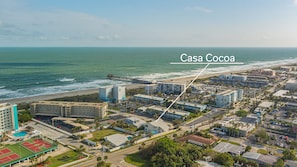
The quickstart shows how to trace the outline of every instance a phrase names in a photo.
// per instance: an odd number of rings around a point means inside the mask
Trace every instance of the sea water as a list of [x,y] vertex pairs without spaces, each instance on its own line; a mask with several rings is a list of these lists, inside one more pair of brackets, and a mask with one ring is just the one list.
[[112,81],[105,78],[108,74],[152,80],[159,80],[177,77],[182,77],[194,75],[206,65],[173,65],[169,62],[175,62],[180,60],[180,55],[184,53],[195,55],[203,55],[210,53],[218,55],[235,56],[237,62],[244,62],[244,65],[210,65],[204,74],[256,68],[261,68],[273,65],[279,65],[289,63],[297,63],[297,48],[200,48],[180,48],[176,47],[168,48],[131,47],[81,48],[65,48],[61,47],[51,48],[52,47],[44,48],[14,48],[0,48],[0,100],[14,98],[57,93],[95,88],[105,85],[116,84],[123,84],[123,82],[117,81]]

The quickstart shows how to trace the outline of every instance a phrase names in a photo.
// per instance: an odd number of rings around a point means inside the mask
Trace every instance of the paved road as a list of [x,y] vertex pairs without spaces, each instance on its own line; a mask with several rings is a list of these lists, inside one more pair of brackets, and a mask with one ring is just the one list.
[[[108,158],[107,162],[112,163],[112,167],[134,167],[134,165],[130,164],[125,162],[124,159],[127,155],[135,153],[139,151],[138,148],[143,144],[141,143],[140,143],[124,149],[123,149],[110,153],[97,153],[95,157],[101,156],[103,158],[105,155],[109,157]],[[97,163],[96,158],[93,158],[85,162],[75,165],[71,166],[74,167],[92,167],[96,166]],[[155,138],[145,142],[146,147],[147,146],[150,145],[154,142],[160,138],[158,137]],[[174,132],[175,134],[180,135],[185,132],[181,131],[178,131]],[[161,137],[166,136],[173,137],[173,133],[165,135],[159,136]]]
[[185,124],[188,126],[191,126],[202,123],[209,120],[212,120],[212,118],[218,116],[218,115],[222,115],[226,112],[225,111],[217,109],[215,109],[206,114],[201,117],[198,118],[194,120],[189,123]]
[[[112,167],[134,167],[134,165],[129,164],[124,161],[124,157],[125,157],[129,154],[136,153],[138,150],[139,146],[141,146],[141,142],[140,144],[135,145],[127,148],[110,153],[102,153],[98,154],[93,158],[85,162],[75,165],[71,166],[74,167],[92,167],[96,166],[97,162],[96,157],[98,156],[102,156],[102,159],[105,155],[109,157],[108,158],[107,162],[112,163]],[[155,139],[153,140],[151,140],[144,143],[147,145],[149,145],[153,143],[156,139]]]

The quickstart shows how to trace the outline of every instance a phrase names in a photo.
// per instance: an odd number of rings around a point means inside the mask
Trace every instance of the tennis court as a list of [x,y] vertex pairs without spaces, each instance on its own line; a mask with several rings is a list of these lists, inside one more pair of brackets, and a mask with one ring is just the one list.
[[23,142],[22,145],[23,146],[28,149],[35,153],[38,152],[39,152],[52,147],[53,146],[49,143],[41,139],[33,139],[35,140],[31,140]]
[[57,146],[56,144],[51,144],[51,143],[40,138],[34,138],[36,139],[32,139],[25,141],[10,145],[6,145],[4,148],[0,149],[0,166],[3,167],[9,166],[12,164],[20,162],[36,156],[40,154],[43,154],[49,151],[55,150]]
[[20,158],[20,156],[12,151],[8,148],[4,148],[0,150],[0,164],[5,164],[12,161],[16,160]]

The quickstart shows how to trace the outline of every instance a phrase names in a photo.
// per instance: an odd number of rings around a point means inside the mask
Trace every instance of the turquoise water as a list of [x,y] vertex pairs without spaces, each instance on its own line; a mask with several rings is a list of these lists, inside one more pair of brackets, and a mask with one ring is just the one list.
[[128,136],[127,138],[129,141],[132,140],[133,137],[132,136]]
[[25,137],[27,134],[27,132],[23,131],[19,131],[21,132],[17,132],[12,135],[15,137]]
[[107,74],[113,74],[121,76],[138,77],[149,80],[156,80],[193,75],[195,75],[204,65],[170,65],[170,62],[174,62],[179,61],[180,54],[187,53],[190,55],[204,55],[208,53],[212,53],[216,55],[232,55],[236,56],[237,61],[246,63],[243,65],[211,65],[205,73],[212,73],[252,68],[291,62],[297,62],[297,48],[0,48],[0,99],[5,99],[55,93],[94,88],[97,88],[103,85],[116,84],[123,83],[118,81],[111,81],[106,79]]
[[158,132],[154,130],[153,130],[150,132],[154,135],[160,133]]

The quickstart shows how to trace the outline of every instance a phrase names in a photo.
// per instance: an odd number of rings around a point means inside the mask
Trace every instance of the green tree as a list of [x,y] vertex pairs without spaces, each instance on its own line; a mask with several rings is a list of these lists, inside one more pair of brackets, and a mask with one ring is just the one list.
[[97,161],[102,161],[102,157],[98,156],[97,159]]
[[283,152],[283,155],[282,159],[285,160],[295,160],[296,159],[295,152],[296,151],[287,149]]
[[219,154],[215,157],[214,162],[215,162],[221,165],[229,167],[232,167],[234,163],[234,161],[232,157],[229,153],[221,153]]
[[19,112],[18,117],[19,122],[23,123],[31,120],[32,118],[32,116],[31,116],[29,111],[28,110],[24,110],[26,111]]
[[248,113],[247,111],[243,110],[239,110],[238,112],[237,110],[235,114],[239,117],[246,117]]
[[247,152],[249,152],[250,151],[252,147],[248,145],[245,150]]
[[256,132],[255,137],[259,138],[259,141],[262,143],[267,142],[265,141],[269,140],[269,136],[268,135],[264,129],[261,129]]
[[274,163],[273,167],[284,167],[284,161],[282,159],[278,159],[276,163]]
[[296,149],[297,149],[297,140],[293,140],[292,142],[291,140],[290,147]]
[[172,122],[175,127],[179,127],[181,125],[182,121],[177,119],[173,120]]
[[105,163],[104,161],[101,161],[97,162],[97,167],[104,167]]
[[191,145],[186,143],[178,144],[176,143],[172,140],[166,137],[160,139],[153,144],[141,150],[140,155],[151,162],[151,166],[170,166],[177,167],[190,166],[195,163],[195,160],[202,158],[203,154],[203,151],[197,146]]

